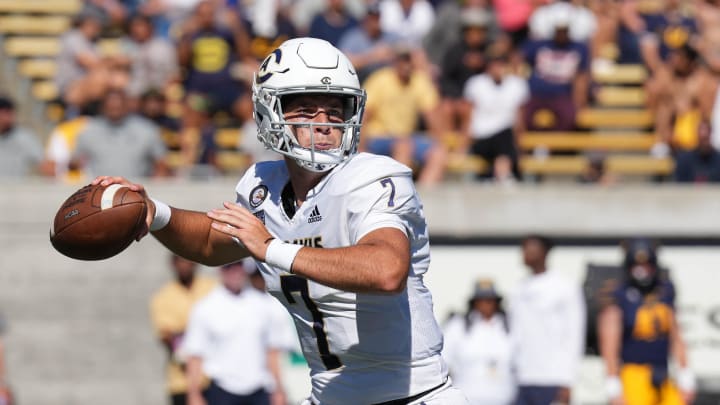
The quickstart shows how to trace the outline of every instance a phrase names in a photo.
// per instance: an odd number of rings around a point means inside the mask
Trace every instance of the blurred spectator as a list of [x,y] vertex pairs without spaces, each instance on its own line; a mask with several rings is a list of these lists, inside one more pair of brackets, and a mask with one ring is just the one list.
[[40,170],[43,159],[43,152],[42,145],[38,136],[27,129],[21,127],[16,124],[16,115],[14,102],[10,98],[0,95],[0,178],[20,178],[36,173]]
[[533,235],[525,238],[522,244],[523,262],[533,274],[527,279],[522,281],[511,297],[509,312],[510,330],[513,337],[517,380],[519,385],[517,401],[518,405],[536,405],[569,404],[571,399],[571,389],[578,375],[580,363],[584,350],[585,328],[585,303],[580,286],[573,285],[555,271],[547,269],[546,260],[552,245],[546,237]]
[[187,405],[187,383],[184,371],[184,365],[178,355],[178,350],[183,339],[193,305],[208,294],[215,286],[215,280],[197,274],[197,264],[172,253],[170,259],[173,275],[173,279],[167,283],[153,294],[150,304],[150,315],[154,331],[167,352],[166,387],[172,405]]
[[103,25],[109,27],[121,27],[125,22],[130,10],[126,6],[122,0],[84,0],[83,12],[91,12],[101,16]]
[[45,174],[70,183],[76,183],[85,180],[84,174],[80,168],[70,163],[77,143],[77,138],[84,130],[90,118],[85,115],[81,115],[74,118],[58,123],[50,134],[47,144],[45,155],[47,163],[47,169]]
[[276,48],[285,41],[298,36],[297,31],[295,26],[288,16],[288,7],[283,5],[284,1],[262,1],[256,0],[250,10],[247,17],[249,21],[251,30],[250,31],[251,38],[250,49],[251,56],[258,61],[262,61]]
[[647,106],[653,112],[655,127],[659,140],[673,150],[693,150],[697,144],[697,129],[700,119],[700,93],[699,88],[707,84],[696,75],[699,62],[697,52],[687,45],[670,51],[667,62],[663,64],[653,71],[650,78],[645,84]]
[[[669,404],[692,404],[695,394],[695,380],[692,372],[688,367],[687,350],[675,314],[675,290],[671,281],[662,273],[658,265],[656,248],[652,242],[646,239],[635,239],[625,243],[625,258],[622,266],[626,277],[622,280],[615,280],[618,284],[609,296],[604,299],[604,307],[598,315],[598,335],[600,352],[605,363],[607,378],[605,384],[607,397],[612,405]],[[679,368],[676,374],[675,384],[670,380],[668,367],[671,353]]]
[[311,22],[308,34],[307,36],[326,40],[335,46],[337,46],[340,39],[347,31],[357,26],[358,22],[349,12],[345,10],[344,0],[325,0],[326,6],[322,12],[315,15]]
[[523,78],[510,73],[507,58],[503,56],[495,56],[488,61],[487,72],[470,78],[465,86],[464,93],[465,100],[469,103],[470,114],[463,127],[463,134],[469,142],[469,153],[482,157],[492,165],[490,176],[500,182],[507,182],[519,177],[518,160],[518,138],[523,132],[521,115],[523,106],[529,97],[528,82]]
[[699,37],[694,41],[693,45],[701,55],[702,59],[707,65],[710,70],[716,72],[720,71],[720,8],[717,0],[699,0],[692,3],[694,7],[694,11],[693,15],[698,27]]
[[169,174],[165,161],[166,147],[156,126],[146,119],[134,115],[129,112],[127,95],[123,91],[115,90],[107,93],[103,99],[101,115],[91,118],[78,138],[71,162],[71,166],[83,168],[92,176],[103,173],[114,176],[122,176],[130,179],[151,176],[163,176]]
[[452,45],[444,56],[441,66],[439,85],[442,98],[441,108],[443,116],[446,122],[445,126],[450,130],[458,129],[463,109],[462,97],[466,82],[471,76],[482,73],[486,66],[486,54],[490,45],[490,39],[487,26],[491,17],[483,8],[466,9],[461,18],[462,35],[458,42]]
[[203,0],[197,6],[194,13],[186,23],[179,45],[178,54],[181,67],[185,69],[184,83],[187,92],[203,94],[210,98],[212,113],[225,112],[243,121],[251,117],[252,106],[245,85],[234,77],[232,73],[234,63],[249,57],[249,38],[242,23],[236,13],[226,13],[229,23],[229,28],[222,27],[215,19],[216,8],[212,0]]
[[382,29],[386,32],[391,32],[396,34],[404,41],[410,44],[417,46],[421,45],[424,37],[431,29],[435,18],[435,12],[431,4],[426,0],[383,0],[380,2],[381,18],[380,22]]
[[[418,179],[421,184],[432,185],[442,180],[447,156],[447,151],[441,140],[442,130],[442,118],[436,114],[439,101],[439,94],[428,74],[415,68],[411,50],[404,48],[397,48],[393,66],[381,69],[372,74],[365,82],[365,88],[368,94],[365,115],[366,131],[361,139],[363,149],[376,154],[391,156],[396,160],[412,168],[416,162],[422,166]],[[427,134],[421,132],[417,122],[421,117],[427,128]]]
[[588,5],[596,20],[596,29],[591,39],[592,56],[593,62],[599,61],[599,63],[611,64],[619,57],[618,36],[618,32],[620,24],[619,9],[619,3],[612,0],[589,0]]
[[437,17],[434,22],[432,29],[428,32],[423,41],[423,45],[431,62],[438,66],[442,65],[444,56],[457,44],[461,42],[462,38],[463,17],[466,12],[473,10],[484,10],[488,18],[484,25],[488,35],[488,39],[496,39],[501,33],[498,27],[496,19],[489,0],[465,0],[463,1],[445,1],[437,8]]
[[137,9],[139,13],[152,19],[157,34],[166,38],[178,38],[181,23],[189,17],[195,8],[202,0],[144,0]]
[[464,316],[457,316],[450,319],[444,329],[444,339],[443,356],[447,363],[454,383],[468,398],[470,405],[510,405],[515,397],[515,384],[512,372],[512,346],[506,318],[501,306],[501,297],[490,280],[478,280],[472,296],[468,302],[468,310]]
[[70,115],[77,113],[79,109],[92,102],[100,99],[110,89],[124,89],[129,80],[129,60],[121,56],[103,56],[96,47],[95,43],[101,33],[102,27],[101,18],[95,13],[87,12],[76,17],[75,28],[62,35],[60,42],[60,51],[57,58],[57,72],[55,78],[55,83],[59,90],[61,99],[70,107]]
[[[183,354],[187,359],[187,375],[189,384],[188,405],[260,404],[282,404],[286,401],[280,372],[279,355],[288,348],[285,334],[277,333],[277,326],[283,324],[287,318],[277,319],[278,314],[268,303],[269,297],[249,285],[248,276],[241,261],[221,267],[220,273],[222,285],[217,287],[193,308],[186,335],[181,348]],[[204,373],[212,380],[205,394],[201,393],[200,376]]]
[[393,47],[397,45],[400,39],[397,34],[384,31],[380,24],[380,7],[374,3],[368,6],[367,13],[359,25],[348,30],[340,39],[338,46],[348,57],[357,71],[359,80],[362,84],[371,73],[390,64],[394,57]]
[[165,95],[160,91],[154,89],[150,89],[142,94],[139,101],[138,111],[139,115],[153,122],[162,132],[175,133],[180,130],[180,124],[178,120],[168,115],[167,110],[167,100]]
[[210,117],[210,100],[203,94],[190,93],[186,96],[183,108],[182,126],[179,134],[180,148],[183,158],[182,165],[184,169],[190,169],[192,175],[203,176],[216,174],[217,162],[217,147],[215,140],[216,127]]
[[720,151],[714,148],[711,141],[711,130],[709,122],[703,120],[697,128],[697,147],[693,150],[682,152],[676,157],[674,179],[679,182],[706,183],[713,183],[720,182]]
[[556,0],[548,4],[536,8],[530,18],[529,23],[530,37],[535,40],[547,40],[552,39],[555,33],[555,20],[557,15],[562,15],[562,18],[567,18],[569,23],[568,30],[570,39],[575,42],[588,43],[591,39],[597,28],[597,21],[594,13],[582,4],[575,4],[569,0]]
[[626,0],[621,3],[619,41],[621,54],[619,61],[623,63],[644,63],[651,73],[660,68],[666,60],[671,50],[693,43],[697,32],[697,25],[692,16],[688,15],[681,0],[667,0],[660,3],[663,7],[657,10],[641,12],[639,0]]
[[127,89],[130,96],[136,98],[153,89],[164,90],[171,81],[178,79],[179,69],[178,71],[177,57],[174,45],[166,39],[154,35],[154,29],[150,18],[140,15],[134,15],[128,22],[128,32],[122,46],[123,50],[131,62],[131,80]]
[[525,125],[528,130],[547,130],[570,131],[576,128],[576,112],[587,104],[588,98],[590,56],[587,44],[572,41],[569,35],[569,15],[557,13],[554,17],[554,35],[552,39],[546,40],[529,41],[523,49],[525,57],[532,70],[529,80],[530,92],[530,99],[525,108]]

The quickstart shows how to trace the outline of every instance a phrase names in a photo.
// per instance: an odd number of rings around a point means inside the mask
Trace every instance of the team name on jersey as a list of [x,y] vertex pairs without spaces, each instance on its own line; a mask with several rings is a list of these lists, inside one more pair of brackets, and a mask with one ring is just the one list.
[[322,236],[315,236],[311,237],[294,239],[291,241],[286,242],[289,243],[306,246],[307,247],[311,247],[322,248]]

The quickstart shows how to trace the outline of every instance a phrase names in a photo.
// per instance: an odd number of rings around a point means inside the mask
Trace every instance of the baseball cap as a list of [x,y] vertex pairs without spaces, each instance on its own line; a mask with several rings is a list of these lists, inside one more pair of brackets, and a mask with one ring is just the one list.
[[501,295],[497,291],[494,286],[494,283],[489,279],[479,279],[475,284],[475,286],[471,300],[482,299],[494,299],[498,300],[502,299]]

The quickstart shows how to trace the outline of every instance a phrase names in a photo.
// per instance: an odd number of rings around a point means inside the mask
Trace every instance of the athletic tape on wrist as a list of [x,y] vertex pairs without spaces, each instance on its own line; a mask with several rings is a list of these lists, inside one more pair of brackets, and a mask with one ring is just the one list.
[[676,380],[677,385],[680,390],[685,391],[693,392],[696,388],[696,383],[694,375],[692,371],[687,368],[682,368],[684,369],[679,369],[677,373]]
[[169,223],[171,216],[171,211],[170,207],[166,204],[158,200],[151,198],[155,206],[155,213],[152,221],[149,227],[149,231],[155,231],[159,230],[163,228]]
[[605,391],[608,399],[614,399],[622,396],[622,384],[618,376],[608,376],[605,382]]
[[286,243],[278,239],[273,239],[268,245],[265,256],[265,263],[283,270],[292,273],[292,264],[299,250],[303,248],[303,245],[299,245]]

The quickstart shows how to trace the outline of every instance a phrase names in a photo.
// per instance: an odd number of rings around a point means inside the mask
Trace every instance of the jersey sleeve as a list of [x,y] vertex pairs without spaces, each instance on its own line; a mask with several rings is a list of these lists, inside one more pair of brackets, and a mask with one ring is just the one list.
[[375,230],[388,227],[398,229],[407,235],[412,232],[420,218],[421,207],[411,176],[395,175],[379,179],[353,191],[349,200],[349,227],[352,239],[355,243],[369,233]]

